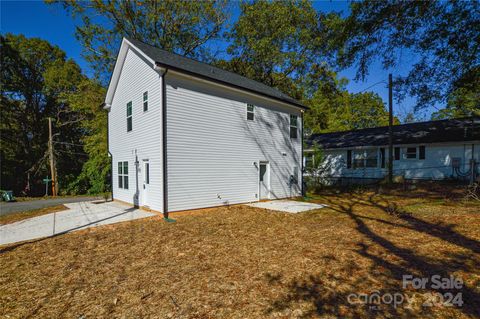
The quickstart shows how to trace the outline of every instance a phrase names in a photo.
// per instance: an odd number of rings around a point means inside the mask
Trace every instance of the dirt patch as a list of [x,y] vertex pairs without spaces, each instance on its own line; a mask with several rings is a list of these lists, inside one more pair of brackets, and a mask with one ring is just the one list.
[[66,206],[62,205],[57,205],[55,206],[47,207],[45,208],[15,213],[2,216],[0,216],[0,225],[3,225],[12,223],[16,222],[30,218],[39,216],[55,212],[63,211],[68,209]]
[[[410,198],[363,193],[343,195],[312,196],[311,201],[330,206],[318,211],[300,214],[273,213],[245,206],[224,207],[171,215],[177,223],[166,223],[159,217],[120,224],[28,243],[4,247],[0,252],[0,313],[16,317],[149,317],[172,318],[321,318],[341,317],[360,318],[384,317],[407,318],[476,318],[480,307],[480,217],[478,205],[430,203],[424,198]],[[402,287],[402,276],[408,274],[418,277],[451,276],[463,279],[462,297],[465,304],[461,307],[423,307],[420,299],[408,305],[404,304],[396,308],[389,304],[371,305],[350,304],[348,298],[351,293],[435,293],[432,289],[414,290]]]

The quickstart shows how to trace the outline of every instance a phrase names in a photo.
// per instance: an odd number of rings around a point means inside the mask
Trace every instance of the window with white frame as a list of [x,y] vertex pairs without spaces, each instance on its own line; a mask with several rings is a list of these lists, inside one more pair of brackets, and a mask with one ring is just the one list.
[[128,161],[124,161],[122,162],[118,162],[118,187],[124,189],[128,189],[129,184],[128,177]]
[[293,138],[297,138],[298,136],[298,119],[297,115],[292,115],[291,113],[290,118],[290,137]]
[[355,150],[353,151],[352,162],[352,166],[354,169],[365,168],[373,168],[377,167],[378,163],[378,153],[377,149],[369,149],[365,150]]
[[417,148],[415,147],[408,147],[405,149],[404,158],[409,159],[416,159],[417,157]]
[[132,131],[132,103],[131,101],[127,103],[126,114],[127,112],[127,132]]
[[144,112],[148,111],[148,91],[147,91],[143,93],[143,110]]
[[247,104],[247,120],[254,121],[254,112],[255,108],[253,104]]

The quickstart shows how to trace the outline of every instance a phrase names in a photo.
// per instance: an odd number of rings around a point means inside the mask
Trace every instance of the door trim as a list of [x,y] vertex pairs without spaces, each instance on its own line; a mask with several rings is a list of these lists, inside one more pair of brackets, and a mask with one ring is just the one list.
[[[260,160],[262,161],[259,161],[258,172],[257,176],[258,196],[258,201],[271,199],[271,188],[270,169],[270,165],[269,161],[264,160]],[[262,164],[266,165],[266,172],[268,184],[268,195],[266,196],[267,197],[262,199],[261,193],[260,176],[260,167]]]
[[148,190],[149,186],[145,186],[150,184],[151,183],[146,183],[148,177],[148,180],[150,180],[150,176],[148,176],[147,175],[147,169],[146,167],[148,163],[148,175],[150,175],[151,168],[150,165],[149,159],[143,159],[142,162],[143,165],[142,170],[142,206],[150,207],[149,206]]

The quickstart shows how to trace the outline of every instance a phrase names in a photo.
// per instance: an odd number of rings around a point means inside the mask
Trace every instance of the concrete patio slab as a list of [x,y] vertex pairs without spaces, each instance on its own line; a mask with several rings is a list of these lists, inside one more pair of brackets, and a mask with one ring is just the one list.
[[136,219],[154,216],[155,214],[128,206],[117,202],[112,202],[97,204],[90,202],[67,203],[64,205],[70,209],[67,210],[35,217],[10,224],[0,226],[0,245],[52,236],[97,226],[135,220]]
[[298,213],[323,208],[328,206],[326,205],[317,204],[306,202],[295,201],[289,200],[274,200],[272,201],[260,202],[248,204],[246,205],[257,208],[262,208],[271,210],[284,212],[291,213]]

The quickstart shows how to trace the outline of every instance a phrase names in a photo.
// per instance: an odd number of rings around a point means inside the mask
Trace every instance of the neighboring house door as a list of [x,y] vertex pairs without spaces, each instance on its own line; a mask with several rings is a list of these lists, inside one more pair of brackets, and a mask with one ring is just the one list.
[[260,197],[259,195],[260,200],[264,199],[268,199],[270,194],[270,169],[269,162],[260,162],[259,177],[259,187]]
[[149,162],[148,160],[144,160],[143,165],[144,165],[143,170],[144,174],[143,175],[143,206],[149,206],[148,197],[149,199],[149,187],[150,177],[149,179],[150,171],[150,167]]

